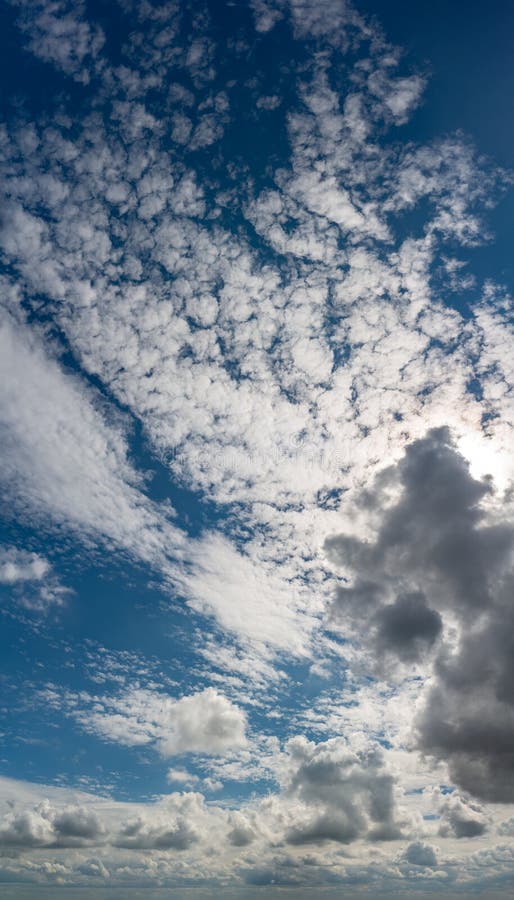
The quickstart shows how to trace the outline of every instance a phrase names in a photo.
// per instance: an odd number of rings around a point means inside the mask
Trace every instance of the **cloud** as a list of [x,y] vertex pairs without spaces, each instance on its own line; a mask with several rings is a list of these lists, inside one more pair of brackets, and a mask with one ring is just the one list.
[[[168,583],[179,584],[195,608],[216,616],[221,625],[250,640],[296,647],[301,653],[315,621],[306,615],[297,620],[295,613],[295,597],[291,598],[289,584],[255,564],[223,537],[211,534],[189,544],[189,566],[179,569],[176,561],[184,557],[185,535],[145,494],[141,474],[129,463],[128,439],[113,410],[105,407],[99,396],[85,387],[81,380],[44,353],[40,341],[22,324],[7,314],[0,326],[0,339],[2,387],[0,391],[0,415],[4,461],[1,478],[17,512],[50,523],[63,522],[86,541],[92,537],[101,542],[114,543],[139,560],[148,562],[164,575]],[[40,592],[42,606],[63,601],[60,592],[47,586]],[[220,577],[220,564],[226,573]],[[245,601],[244,615],[240,599]],[[266,603],[267,615],[262,614]]]
[[514,818],[509,818],[511,819],[506,820],[499,825],[497,830],[499,835],[509,836],[510,837],[514,836]]
[[439,828],[439,834],[443,836],[454,836],[458,838],[472,838],[484,834],[488,827],[488,821],[481,806],[456,793],[452,793],[441,800],[439,810],[441,817],[441,822]]
[[97,844],[102,842],[105,830],[94,810],[78,806],[66,806],[57,808],[47,801],[42,801],[32,808],[13,812],[7,815],[0,826],[0,846],[21,848],[51,846],[56,847],[78,847],[90,844]]
[[257,99],[256,104],[257,108],[262,109],[269,110],[273,110],[279,107],[281,103],[281,98],[277,95],[265,95],[267,96],[262,96]]
[[56,788],[50,789],[53,794],[52,800],[45,799],[32,803],[17,796],[17,782],[11,781],[7,787],[16,797],[7,804],[14,808],[5,815],[0,824],[0,845],[5,849],[51,848],[55,849],[109,846],[135,850],[186,850],[199,840],[205,828],[208,817],[202,795],[193,793],[170,795],[153,804],[113,803],[84,793],[82,804],[66,802],[68,796],[74,792]]
[[[377,529],[371,540],[345,535],[330,537],[324,545],[331,560],[343,567],[354,584],[339,586],[334,602],[334,616],[351,630],[357,624],[383,667],[382,657],[392,657],[404,662],[418,660],[430,650],[434,663],[434,682],[427,692],[417,723],[419,748],[448,762],[452,778],[465,790],[485,799],[511,803],[514,795],[510,787],[513,761],[514,707],[512,692],[512,612],[509,600],[513,582],[512,561],[514,530],[507,510],[496,506],[491,481],[472,478],[467,462],[456,448],[448,429],[437,429],[409,445],[398,464],[380,475],[374,485],[360,500],[378,519]],[[451,623],[459,636],[452,638]],[[387,491],[394,493],[387,503]]]
[[277,22],[283,19],[284,11],[287,7],[287,0],[251,0],[251,5],[255,20],[255,27],[258,33],[265,33],[273,29]]
[[170,805],[169,813],[165,808],[156,815],[143,814],[132,820],[128,821],[114,839],[113,843],[117,847],[134,850],[172,850],[183,851],[188,849],[199,840],[198,833],[188,820],[188,816],[194,815],[203,804],[203,796],[195,794],[187,794],[176,805],[178,809]]
[[174,755],[186,752],[202,752],[212,754],[220,754],[246,743],[245,731],[246,725],[246,718],[243,712],[236,707],[225,697],[212,688],[206,688],[203,692],[178,700],[172,710],[170,735],[159,740],[160,752],[164,755]]
[[96,69],[99,55],[105,40],[104,34],[99,26],[89,23],[85,17],[86,8],[84,1],[54,0],[50,3],[45,0],[8,0],[12,5],[19,8],[18,24],[22,31],[28,38],[27,49],[40,59],[53,65],[79,82],[87,84],[91,76],[91,71]]
[[162,560],[164,540],[178,547],[182,541],[181,533],[163,518],[138,489],[141,478],[128,461],[128,448],[124,433],[116,424],[107,424],[99,408],[99,398],[70,372],[65,373],[56,360],[46,356],[38,339],[7,314],[0,325],[0,420],[2,424],[3,467],[2,479],[10,497],[21,513],[51,517],[85,533],[115,542],[141,558]]
[[404,662],[415,661],[423,652],[422,648],[431,647],[438,637],[442,629],[442,622],[440,614],[426,605],[425,596],[414,593],[400,596],[392,603],[384,606],[373,616],[372,627],[376,629],[376,648],[379,655],[389,652],[395,654]]
[[102,833],[102,827],[97,816],[93,811],[84,809],[80,807],[69,807],[63,809],[54,817],[52,822],[54,830],[59,839],[64,840],[97,840]]
[[341,737],[317,744],[299,736],[288,741],[283,751],[276,754],[275,763],[279,789],[265,797],[244,799],[235,810],[213,802],[206,804],[202,795],[191,791],[170,794],[150,803],[124,803],[75,792],[69,789],[27,784],[6,779],[0,783],[0,801],[5,815],[0,824],[0,845],[19,849],[32,847],[73,848],[100,846],[138,851],[157,850],[188,851],[207,841],[221,853],[231,846],[236,851],[254,845],[263,853],[284,841],[291,847],[352,843],[361,838],[371,841],[387,841],[401,836],[395,817],[392,776],[386,771],[378,746],[355,754],[349,751],[346,743]]
[[190,773],[183,769],[172,768],[168,770],[166,777],[169,783],[182,784],[189,788],[193,785],[198,783],[201,780],[195,775]]
[[401,830],[395,819],[394,780],[384,767],[384,762],[378,747],[355,753],[350,752],[344,740],[335,738],[316,745],[301,737],[290,739],[286,746],[290,761],[286,793],[302,804],[295,810],[295,821],[290,824],[286,833],[286,840],[293,845],[299,845],[332,841],[343,844],[352,842],[365,835],[370,840],[382,841],[401,838]]
[[250,818],[241,813],[235,812],[230,816],[229,824],[231,827],[228,833],[228,839],[231,844],[236,847],[244,847],[249,845],[256,839],[256,829]]
[[[291,143],[291,158],[270,174],[272,186],[251,185],[243,173],[232,193],[220,182],[215,193],[203,188],[202,169],[162,148],[161,135],[173,129],[185,152],[215,138],[228,123],[232,92],[206,89],[207,95],[166,83],[163,73],[171,63],[196,71],[203,59],[208,70],[215,51],[199,19],[189,40],[182,41],[179,6],[123,6],[134,27],[124,66],[106,67],[98,94],[91,87],[94,110],[71,130],[64,119],[49,130],[38,122],[8,130],[2,153],[11,200],[5,212],[2,246],[31,304],[41,294],[80,365],[138,418],[154,452],[169,462],[172,475],[219,503],[244,503],[247,522],[272,529],[298,558],[310,542],[296,510],[300,504],[313,514],[320,494],[340,487],[343,468],[350,481],[401,441],[404,427],[393,417],[400,407],[405,419],[432,418],[431,404],[451,409],[458,419],[472,416],[466,385],[471,376],[469,358],[453,341],[462,324],[457,313],[444,307],[430,289],[429,268],[436,263],[439,231],[472,230],[470,206],[489,196],[495,182],[481,170],[468,147],[456,140],[427,147],[408,146],[399,154],[379,141],[384,116],[390,120],[392,104],[401,118],[409,105],[397,98],[418,96],[419,75],[396,77],[398,54],[348,4],[331,3],[327,22],[312,3],[255,5],[257,15],[291,17],[298,37],[313,35],[344,50],[346,28],[370,50],[366,73],[357,66],[347,86],[338,85],[335,73],[317,54],[290,85],[297,92],[283,112]],[[437,212],[425,222],[430,236],[391,246],[394,215],[417,204],[428,197]],[[252,239],[253,225],[273,253],[259,254]],[[145,93],[160,90],[164,105],[146,108]],[[248,230],[220,224],[244,213]],[[445,376],[447,353],[452,352],[452,379]],[[437,383],[437,401],[421,391]],[[141,20],[148,31],[142,43]],[[110,111],[100,116],[96,103]]]
[[0,583],[7,584],[13,584],[26,581],[39,581],[47,574],[50,568],[48,561],[37,554],[25,551],[12,547],[2,547],[0,550]]
[[438,863],[435,849],[429,844],[424,843],[420,841],[409,843],[404,852],[404,857],[406,861],[412,865],[422,867],[435,867]]
[[58,709],[62,709],[74,718],[84,730],[110,741],[128,746],[154,745],[162,756],[168,757],[189,753],[220,755],[245,746],[247,742],[246,733],[247,721],[245,713],[227,698],[211,686],[202,691],[176,700],[163,693],[142,688],[132,689],[118,696],[91,697],[84,692],[79,696],[71,694],[63,695],[51,688],[43,692],[47,702]]
[[[243,551],[238,550],[225,538],[215,533],[207,535],[190,548],[190,560],[192,567],[184,579],[186,590],[193,608],[214,615],[222,628],[239,635],[254,645],[260,643],[279,650],[286,649],[290,652],[300,655],[306,654],[311,631],[318,625],[316,620],[306,607],[306,592],[299,580],[293,585],[264,560],[258,558],[254,559]],[[225,572],[223,579],[219,577],[220,567]]]
[[16,602],[23,607],[35,611],[46,612],[50,607],[63,605],[71,591],[61,585],[56,575],[52,572],[50,564],[47,559],[35,553],[11,546],[0,547],[0,583],[11,589],[12,594]]

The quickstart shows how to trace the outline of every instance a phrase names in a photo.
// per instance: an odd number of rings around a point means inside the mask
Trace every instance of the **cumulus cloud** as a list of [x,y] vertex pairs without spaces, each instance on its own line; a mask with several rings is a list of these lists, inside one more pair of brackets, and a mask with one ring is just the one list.
[[[238,852],[253,844],[263,852],[281,843],[300,849],[307,845],[348,844],[360,840],[387,842],[401,837],[394,792],[394,780],[386,767],[378,746],[372,746],[353,754],[342,737],[315,744],[299,735],[287,741],[282,751],[275,747],[274,765],[278,788],[266,797],[242,800],[237,808],[227,809],[226,804],[206,803],[202,794],[190,790],[166,795],[150,803],[122,803],[88,794],[77,795],[69,789],[26,784],[7,779],[0,781],[0,805],[3,816],[0,822],[0,845],[14,848],[74,848],[104,846],[135,851],[160,850],[190,851],[205,841],[216,842],[221,852],[231,847]],[[186,774],[180,771],[171,778],[181,778]]]
[[159,743],[160,751],[163,755],[174,755],[186,752],[202,752],[212,754],[219,754],[236,747],[244,745],[246,741],[245,733],[246,719],[244,712],[236,707],[225,697],[212,688],[207,688],[203,692],[178,700],[171,711],[171,732],[169,737],[163,737]]
[[439,810],[442,819],[439,826],[439,834],[443,836],[454,836],[458,838],[470,838],[480,836],[487,830],[488,824],[487,818],[481,806],[462,796],[457,793],[453,793],[441,799]]
[[51,800],[45,799],[30,803],[30,798],[20,798],[17,782],[11,781],[4,786],[15,796],[6,806],[15,807],[6,813],[0,823],[0,846],[22,851],[31,848],[50,848],[57,849],[107,846],[138,850],[186,850],[199,840],[206,826],[208,815],[202,795],[194,793],[172,794],[152,804],[137,804],[108,802],[93,795],[82,794],[83,804],[69,804],[68,799],[73,792],[62,788],[49,789],[53,795]]
[[409,843],[404,852],[404,857],[407,862],[412,865],[422,867],[433,867],[437,866],[437,856],[434,847],[429,844],[419,841]]
[[245,712],[211,686],[204,690],[176,700],[163,693],[146,689],[132,689],[119,696],[89,696],[84,691],[80,697],[71,693],[62,695],[51,687],[42,693],[47,703],[68,713],[87,731],[110,741],[128,746],[154,745],[162,756],[168,757],[189,753],[200,753],[212,755],[222,755],[227,752],[245,746],[247,721]]
[[78,847],[102,842],[105,830],[98,816],[94,810],[79,806],[56,807],[48,801],[43,801],[31,808],[13,811],[4,818],[0,826],[0,846],[21,848],[51,846],[56,847]]
[[[512,614],[509,602],[513,573],[514,528],[505,509],[486,506],[494,501],[492,482],[471,477],[469,465],[454,445],[448,429],[439,429],[410,444],[396,466],[382,473],[361,501],[379,518],[376,532],[370,540],[343,534],[327,539],[326,550],[332,561],[344,567],[352,583],[339,586],[334,602],[334,616],[350,627],[357,621],[376,654],[394,657],[405,662],[419,660],[425,652],[432,651],[435,677],[417,722],[419,747],[448,762],[453,779],[467,791],[485,799],[511,802],[514,796],[510,788],[514,713],[511,686],[512,680]],[[457,640],[451,636],[451,624],[459,631]],[[393,490],[393,501],[386,502],[387,490]],[[443,635],[443,618],[449,623]]]
[[256,829],[250,818],[239,812],[235,812],[231,816],[229,821],[230,829],[228,833],[228,839],[231,844],[236,847],[244,847],[249,845],[256,839]]
[[196,818],[203,805],[203,796],[196,794],[188,794],[158,811],[156,815],[152,815],[147,812],[126,823],[115,837],[113,842],[117,847],[135,850],[174,850],[181,851],[186,850],[199,840],[197,831],[191,823],[191,818]]
[[289,740],[286,748],[291,762],[286,791],[288,795],[301,804],[294,810],[294,821],[290,824],[286,833],[286,840],[293,845],[313,844],[331,841],[344,844],[352,842],[364,835],[370,840],[393,840],[401,837],[401,830],[395,818],[394,779],[384,766],[384,762],[378,746],[356,753],[350,752],[344,739],[333,739],[316,744],[300,737]]

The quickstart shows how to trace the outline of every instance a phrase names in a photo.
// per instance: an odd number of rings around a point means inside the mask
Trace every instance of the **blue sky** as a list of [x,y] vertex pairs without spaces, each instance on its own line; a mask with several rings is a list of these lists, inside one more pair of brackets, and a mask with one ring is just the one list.
[[421,9],[402,1],[276,0],[195,3],[122,0],[7,0],[1,11],[0,408],[2,680],[0,774],[0,880],[5,897],[181,897],[340,896],[508,896],[514,872],[513,511],[513,291],[512,8],[507,2],[432,4]]

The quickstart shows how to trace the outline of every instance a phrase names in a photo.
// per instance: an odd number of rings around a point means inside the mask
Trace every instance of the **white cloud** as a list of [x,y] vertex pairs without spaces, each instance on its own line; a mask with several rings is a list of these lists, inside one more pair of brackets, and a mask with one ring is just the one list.
[[83,729],[104,739],[129,746],[153,745],[163,757],[168,757],[189,753],[200,753],[210,755],[221,755],[246,745],[246,733],[247,721],[245,712],[211,686],[202,691],[175,699],[166,694],[142,688],[135,688],[116,696],[89,696],[84,692],[80,695],[59,693],[54,687],[43,692],[46,702],[72,716]]
[[159,741],[159,750],[164,755],[174,755],[186,752],[201,752],[209,754],[221,754],[246,743],[246,718],[244,712],[238,709],[226,698],[210,687],[201,692],[177,701],[172,710],[170,734]]
[[49,572],[50,566],[47,560],[37,554],[10,547],[2,547],[0,550],[0,583],[9,584],[13,584],[26,581],[40,581]]
[[66,598],[73,592],[62,586],[47,559],[35,553],[11,546],[0,547],[0,583],[10,588],[15,602],[20,606],[33,611],[46,612],[51,607],[64,605]]
[[105,40],[104,34],[98,25],[91,25],[85,18],[86,9],[83,0],[76,0],[72,3],[67,0],[54,0],[50,3],[45,0],[8,0],[11,4],[20,9],[18,23],[22,30],[29,37],[27,47],[33,54],[46,62],[50,62],[66,74],[83,83],[88,83],[91,76],[91,70],[95,70],[99,55]]
[[126,438],[119,426],[107,424],[98,408],[98,398],[70,373],[65,374],[57,362],[44,354],[40,344],[26,328],[7,316],[0,325],[0,417],[3,427],[3,463],[2,480],[21,513],[49,515],[81,531],[114,541],[140,557],[150,561],[162,555],[163,539],[176,546],[181,544],[181,534],[151,507],[137,487],[141,479],[128,463]]

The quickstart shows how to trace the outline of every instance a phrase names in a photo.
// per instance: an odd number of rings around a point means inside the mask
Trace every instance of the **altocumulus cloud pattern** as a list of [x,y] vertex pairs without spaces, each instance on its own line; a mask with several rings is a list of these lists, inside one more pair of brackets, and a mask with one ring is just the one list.
[[[511,260],[503,242],[514,221],[508,158],[465,114],[424,53],[414,53],[422,23],[412,17],[408,54],[393,42],[397,21],[379,0],[354,5],[344,0],[5,0],[0,15],[2,74],[0,269],[0,424],[2,508],[0,575],[3,650],[0,803],[0,882],[5,898],[306,898],[510,896],[514,875],[514,326]],[[462,20],[471,4],[455,3],[450,24],[464,48],[472,26]],[[493,1],[488,20],[504,32],[509,14]]]

